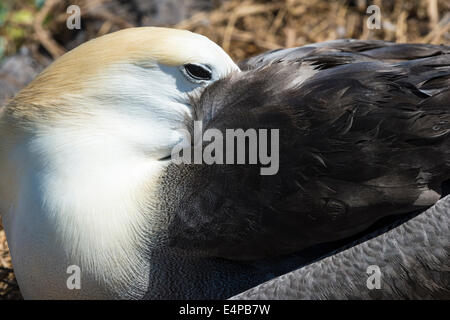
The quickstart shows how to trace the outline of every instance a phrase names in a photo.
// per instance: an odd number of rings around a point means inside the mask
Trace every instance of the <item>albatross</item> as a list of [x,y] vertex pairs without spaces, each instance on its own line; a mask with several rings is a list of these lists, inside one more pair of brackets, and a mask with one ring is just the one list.
[[[150,27],[127,29],[89,41],[56,60],[0,111],[0,208],[19,287],[25,299],[161,299],[290,298],[408,298],[450,297],[450,254],[448,181],[450,177],[450,47],[420,44],[398,44],[381,41],[339,40],[265,53],[237,64],[217,45],[205,37],[187,31]],[[197,122],[202,122],[201,134],[213,130],[223,133],[230,129],[279,131],[279,141],[268,150],[279,153],[278,170],[272,174],[260,174],[264,163],[194,163],[173,161],[173,151],[188,134],[193,137]],[[366,285],[368,265],[377,265],[382,273],[381,290],[371,291]],[[79,287],[67,285],[71,270],[79,270]],[[224,143],[222,151],[226,154],[236,150]],[[207,147],[207,141],[200,139],[200,147]],[[195,150],[195,142],[183,145]]]

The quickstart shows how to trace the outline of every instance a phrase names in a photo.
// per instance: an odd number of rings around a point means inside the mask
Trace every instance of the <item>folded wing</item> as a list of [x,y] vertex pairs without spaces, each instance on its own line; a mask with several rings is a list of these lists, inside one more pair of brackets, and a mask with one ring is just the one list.
[[296,252],[317,244],[343,239],[363,231],[383,217],[423,210],[433,205],[440,197],[442,182],[450,178],[450,89],[450,56],[448,47],[420,45],[398,45],[382,42],[338,41],[332,43],[278,51],[251,59],[241,65],[245,71],[218,82],[205,90],[200,98],[194,99],[194,120],[203,120],[203,129],[215,128],[223,132],[227,129],[279,129],[279,171],[276,175],[262,176],[258,165],[173,165],[169,170],[184,178],[178,182],[184,193],[174,204],[170,218],[169,237],[173,246],[212,256],[247,260]]

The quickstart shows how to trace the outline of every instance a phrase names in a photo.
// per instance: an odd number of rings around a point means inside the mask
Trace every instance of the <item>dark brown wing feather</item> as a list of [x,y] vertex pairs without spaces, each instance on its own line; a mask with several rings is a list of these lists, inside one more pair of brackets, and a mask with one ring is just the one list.
[[[259,128],[280,129],[280,169],[277,175],[261,177],[259,165],[171,165],[165,180],[177,186],[178,195],[170,194],[170,185],[163,186],[161,194],[170,204],[168,237],[172,246],[205,255],[237,259],[252,259],[294,252],[322,243],[346,238],[364,230],[380,218],[425,209],[437,201],[432,192],[440,192],[441,183],[450,178],[450,114],[449,101],[450,57],[448,47],[412,45],[401,46],[382,42],[344,42],[338,42],[329,50],[326,45],[276,52],[248,61],[244,65],[248,71],[234,75],[211,86],[194,103],[194,120],[203,120],[203,129]],[[302,82],[298,81],[305,67],[313,65],[319,72]],[[408,60],[401,62],[388,62],[383,59]]]
[[[450,198],[446,197],[425,212],[392,230],[357,246],[351,248],[265,283],[238,295],[233,299],[250,299],[254,300],[265,299],[450,299],[450,228]],[[367,286],[368,278],[372,273],[367,273],[368,266],[375,266],[379,268],[380,274],[380,290],[369,290]]]
[[318,43],[290,49],[280,49],[270,51],[243,61],[239,65],[242,70],[247,70],[265,66],[271,63],[282,61],[300,61],[306,58],[320,54],[327,54],[350,53],[353,58],[362,60],[369,59],[396,61],[411,60],[450,53],[450,47],[446,46],[423,44],[400,44],[376,40],[362,40],[345,39],[341,40],[336,40]]

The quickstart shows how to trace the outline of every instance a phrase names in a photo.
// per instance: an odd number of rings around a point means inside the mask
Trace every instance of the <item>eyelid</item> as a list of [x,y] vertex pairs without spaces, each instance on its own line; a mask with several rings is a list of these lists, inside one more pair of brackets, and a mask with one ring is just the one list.
[[[189,63],[184,65],[183,64],[182,70],[189,79],[196,81],[208,81],[212,79],[212,71],[210,67],[209,66],[195,63]],[[189,67],[196,67],[203,70],[201,70],[202,71],[208,74],[207,78],[206,76],[196,75],[194,70],[189,70]],[[199,71],[200,71],[200,70],[196,70]]]

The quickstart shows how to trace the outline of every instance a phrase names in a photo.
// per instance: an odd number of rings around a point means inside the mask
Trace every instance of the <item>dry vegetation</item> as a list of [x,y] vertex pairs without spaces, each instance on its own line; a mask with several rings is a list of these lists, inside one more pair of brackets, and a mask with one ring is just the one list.
[[[380,39],[401,42],[409,42],[443,44],[450,44],[450,1],[442,0],[376,0],[372,1],[360,0],[349,1],[301,0],[278,0],[274,1],[256,0],[219,0],[210,2],[206,12],[202,6],[192,7],[188,19],[177,23],[175,27],[187,29],[206,35],[224,47],[234,59],[239,60],[264,51],[281,47],[290,47],[339,38]],[[12,54],[25,44],[31,50],[36,61],[46,61],[48,56],[56,58],[80,43],[101,35],[123,28],[142,25],[144,20],[136,15],[132,8],[124,8],[124,2],[111,0],[33,1],[22,1],[6,0],[7,6],[0,4],[0,59],[3,53]],[[0,299],[16,299],[20,297],[12,271],[12,267],[4,234],[0,227]],[[78,4],[82,10],[82,31],[69,31],[65,25],[67,16],[66,9],[71,4]],[[369,4],[376,4],[381,8],[382,20],[382,29],[368,30],[366,23],[368,16],[366,10]],[[204,0],[190,0],[200,2]]]
[[[332,1],[310,0],[262,1],[231,1],[226,3],[220,8],[210,13],[198,13],[191,18],[177,25],[177,27],[189,29],[206,35],[221,45],[237,60],[268,50],[283,47],[294,47],[316,42],[344,38],[369,39],[381,39],[400,42],[437,43],[450,43],[450,38],[448,33],[450,25],[450,2],[433,0],[427,1]],[[366,22],[369,16],[366,12],[368,4],[376,4],[381,8],[382,20],[382,29],[369,30]]]
[[11,259],[9,252],[7,243],[5,233],[0,224],[0,299],[20,299],[21,297],[17,284],[15,280],[12,268]]

